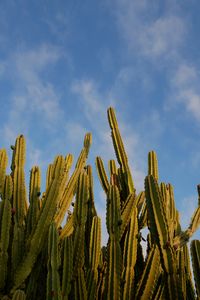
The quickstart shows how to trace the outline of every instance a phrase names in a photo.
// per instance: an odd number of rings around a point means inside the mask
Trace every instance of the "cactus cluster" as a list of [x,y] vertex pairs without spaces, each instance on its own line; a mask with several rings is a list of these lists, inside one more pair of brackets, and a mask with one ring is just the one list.
[[[192,240],[189,253],[188,244],[189,240],[200,224],[200,186],[198,186],[198,204],[187,229],[182,231],[179,219],[179,214],[175,206],[172,184],[159,183],[158,164],[156,154],[153,150],[148,155],[148,173],[145,179],[144,190],[137,193],[134,184],[127,156],[113,108],[108,108],[108,117],[112,139],[117,161],[109,160],[109,176],[100,157],[96,157],[96,168],[106,199],[106,223],[108,235],[107,245],[102,247],[101,242],[101,220],[97,214],[94,200],[92,167],[86,163],[91,143],[91,134],[86,134],[83,146],[71,176],[69,175],[73,162],[73,157],[70,153],[65,157],[58,155],[48,167],[46,174],[46,191],[41,194],[40,170],[38,166],[34,166],[30,172],[29,194],[27,198],[24,167],[25,163],[25,140],[23,135],[17,137],[15,145],[10,147],[13,151],[10,176],[6,174],[8,162],[8,156],[5,149],[0,150],[0,299],[77,300],[96,299],[105,300],[164,299],[169,300],[200,299],[200,241]],[[146,255],[142,248],[142,231],[146,227],[148,231]],[[190,253],[191,253],[194,281],[190,265]]]

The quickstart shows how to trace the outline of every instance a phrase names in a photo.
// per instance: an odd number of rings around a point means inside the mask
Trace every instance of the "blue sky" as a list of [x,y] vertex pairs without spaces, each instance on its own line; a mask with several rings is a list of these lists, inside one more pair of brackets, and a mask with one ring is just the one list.
[[[147,153],[152,149],[157,152],[159,161],[160,181],[173,183],[177,206],[181,213],[182,225],[186,226],[197,203],[196,185],[200,182],[199,172],[200,162],[200,43],[199,33],[200,25],[199,15],[200,3],[196,0],[180,0],[153,1],[144,0],[60,1],[50,1],[1,0],[0,5],[0,130],[1,148],[6,147],[10,154],[9,146],[14,143],[17,135],[23,133],[27,141],[27,159],[26,168],[27,172],[34,165],[41,166],[44,184],[46,168],[56,155],[71,153],[77,157],[82,145],[84,134],[89,131],[93,133],[93,143],[90,154],[89,162],[94,167],[94,158],[98,155],[102,156],[106,165],[109,159],[114,158],[106,112],[107,108],[111,105],[115,107],[120,127],[128,154],[136,187],[138,192],[142,190],[147,168]],[[96,171],[94,168],[96,205],[100,216],[105,213],[105,197],[98,182]]]

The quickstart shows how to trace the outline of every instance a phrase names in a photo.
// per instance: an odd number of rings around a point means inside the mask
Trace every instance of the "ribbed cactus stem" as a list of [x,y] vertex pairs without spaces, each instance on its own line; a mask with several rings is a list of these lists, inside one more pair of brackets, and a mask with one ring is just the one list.
[[75,169],[68,182],[66,187],[65,188],[63,195],[59,203],[59,210],[55,216],[55,221],[58,227],[60,226],[63,220],[67,210],[69,209],[76,187],[78,178],[81,172],[85,166],[86,161],[89,150],[91,143],[92,138],[90,133],[89,133],[85,135],[84,143],[84,147],[81,152],[79,156],[76,164]]
[[88,297],[88,300],[90,299],[90,300],[94,299],[97,295],[97,290],[98,272],[97,268],[98,268],[100,260],[101,248],[101,221],[99,217],[95,216],[96,217],[93,217],[92,225],[90,237],[89,261],[89,270],[87,276]]
[[16,211],[15,217],[20,227],[22,225],[27,212],[28,204],[26,196],[25,177],[24,167],[25,165],[25,156],[26,146],[25,139],[23,135],[19,135],[17,139],[16,138],[15,149],[13,153],[12,169],[13,185],[13,207]]
[[39,215],[40,207],[40,190],[41,178],[40,171],[39,167],[36,166],[31,169],[30,175],[29,194],[29,207],[27,217],[27,236],[31,233],[32,229],[36,223],[37,220]]
[[134,192],[134,185],[129,167],[128,163],[128,159],[121,136],[118,126],[117,120],[116,118],[114,109],[111,106],[107,111],[109,124],[110,124],[111,131],[113,142],[114,147],[117,159],[120,166],[121,167],[123,176],[126,183],[127,192],[128,194]]
[[142,274],[142,276],[138,285],[135,297],[136,300],[141,300],[152,299],[153,293],[155,292],[156,286],[157,281],[161,271],[160,268],[160,258],[159,251],[158,247],[154,245],[151,249],[150,254],[149,252],[148,258],[146,262],[145,268]]
[[3,199],[7,199],[7,200],[11,201],[11,199],[13,192],[13,184],[12,177],[10,175],[6,175],[5,178],[5,182],[3,191],[2,196]]
[[124,285],[123,292],[123,300],[129,299],[133,299],[134,295],[134,270],[136,262],[137,256],[138,233],[138,224],[137,209],[136,205],[132,211],[132,213],[129,228],[126,234],[125,242],[124,244],[123,261],[124,259],[123,265],[124,269],[122,275],[122,277],[125,283]]
[[18,268],[14,277],[14,289],[18,288],[23,281],[27,278],[30,273],[33,266],[44,244],[45,240],[49,227],[50,223],[51,223],[56,210],[57,204],[62,193],[64,192],[60,190],[61,182],[66,180],[66,176],[64,168],[64,161],[63,157],[59,156],[55,159],[56,168],[55,168],[53,176],[53,179],[46,193],[43,207],[41,209],[37,224],[33,233],[31,237],[29,250],[22,262]]
[[62,292],[63,300],[67,300],[69,299],[68,297],[71,290],[71,282],[73,274],[73,257],[74,253],[73,248],[73,244],[72,235],[69,236],[64,238],[64,254],[63,265],[62,284]]
[[6,170],[8,162],[8,158],[7,154],[6,149],[0,149],[0,195],[2,194],[4,187],[5,178],[6,174]]
[[105,169],[102,159],[99,157],[97,157],[96,160],[96,166],[100,182],[106,194],[107,194],[109,186],[109,182]]
[[56,300],[60,300],[61,298],[60,280],[58,270],[60,264],[60,260],[58,246],[58,232],[56,227],[54,223],[53,222],[50,226],[49,230],[48,241],[48,262],[47,267],[48,265],[47,283],[47,287],[46,300],[51,300],[52,298]]
[[26,295],[24,291],[20,290],[16,290],[14,294],[13,295],[12,300],[27,300],[26,297]]
[[3,202],[2,209],[3,210],[1,223],[0,226],[0,271],[0,290],[4,288],[7,275],[7,271],[8,253],[8,249],[10,237],[11,216],[11,205],[9,200],[7,199],[6,198]]
[[195,283],[198,300],[200,297],[200,279],[199,281],[200,275],[200,241],[198,240],[193,240],[191,243],[191,249],[190,247],[192,259],[193,271]]
[[155,151],[150,151],[148,154],[148,175],[152,175],[156,180],[159,180],[158,167],[158,162],[157,157]]

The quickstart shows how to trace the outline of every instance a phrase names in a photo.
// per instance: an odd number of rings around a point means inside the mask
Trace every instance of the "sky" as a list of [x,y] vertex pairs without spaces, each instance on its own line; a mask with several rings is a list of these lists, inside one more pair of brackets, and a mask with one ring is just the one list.
[[[106,198],[98,180],[94,162],[96,156],[101,156],[107,166],[109,159],[115,158],[107,118],[107,107],[114,106],[129,160],[137,193],[144,189],[144,179],[147,173],[147,157],[149,151],[154,150],[158,154],[160,181],[173,184],[177,207],[180,211],[182,225],[185,229],[198,202],[196,186],[200,183],[200,57],[200,21],[199,16],[200,2],[196,0],[100,0],[62,0],[33,0],[0,0],[0,148],[6,148],[10,157],[11,153],[10,147],[19,134],[24,134],[27,142],[26,171],[26,180],[28,185],[29,171],[33,165],[40,165],[42,173],[42,186],[45,186],[45,174],[47,167],[57,154],[72,153],[76,159],[81,149],[85,133],[90,131],[94,137],[88,161],[93,167],[95,190],[95,200],[97,211],[103,222],[103,241],[106,241],[105,216]],[[194,237],[200,237],[198,232]]]

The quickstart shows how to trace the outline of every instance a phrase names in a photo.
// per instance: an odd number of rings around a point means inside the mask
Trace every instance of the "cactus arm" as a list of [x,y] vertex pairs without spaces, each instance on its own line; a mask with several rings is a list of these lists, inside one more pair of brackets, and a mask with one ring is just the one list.
[[0,149],[0,196],[2,193],[4,188],[4,184],[6,175],[6,170],[8,162],[8,158],[7,153],[5,149]]
[[46,172],[46,190],[47,190],[49,186],[52,179],[52,174],[53,164],[49,164],[49,165]]
[[107,194],[109,186],[109,182],[107,177],[104,165],[102,159],[100,157],[96,157],[96,166],[100,182],[103,188],[103,189],[105,192]]
[[41,178],[40,171],[39,167],[36,166],[31,169],[30,177],[29,192],[29,206],[27,216],[27,226],[26,230],[27,236],[31,234],[32,229],[36,223],[39,215],[40,205],[40,198],[39,200],[40,192],[40,182]]
[[62,239],[69,236],[73,233],[74,229],[73,223],[74,225],[73,213],[70,217],[69,216],[65,225],[62,229],[60,235],[60,239]]
[[15,148],[15,149],[13,153],[13,176],[13,208],[17,210],[16,211],[15,217],[20,227],[22,225],[27,212],[28,204],[26,197],[25,176],[24,170],[25,160],[25,139],[23,135],[21,135],[16,139]]
[[20,290],[16,290],[14,294],[13,295],[12,300],[26,300],[26,295],[24,291]]
[[120,245],[116,238],[112,237],[108,246],[108,268],[106,292],[105,295],[107,300],[113,299],[118,300],[122,299],[121,298],[121,279],[122,261],[121,250]]
[[48,269],[47,280],[47,291],[46,300],[51,300],[52,298],[56,300],[61,300],[60,280],[58,272],[59,264],[58,240],[58,233],[56,227],[54,223],[53,222],[50,226],[49,230],[48,241],[48,261],[47,265]]
[[200,298],[200,280],[199,282],[200,274],[200,241],[198,240],[193,240],[191,243],[190,247],[192,260],[193,271],[195,283],[196,290],[198,298]]
[[121,281],[122,261],[122,257],[120,245],[119,240],[120,242],[120,227],[121,223],[120,204],[120,198],[119,191],[116,185],[111,185],[109,188],[107,198],[107,209],[106,218],[107,232],[108,230],[110,240],[108,246],[108,267],[106,287],[105,289],[106,293],[106,299],[120,299],[121,295]]
[[77,275],[77,270],[83,267],[84,261],[84,251],[85,229],[85,225],[87,218],[87,212],[88,190],[88,177],[86,173],[82,171],[78,179],[77,190],[76,199],[73,216],[74,214],[74,229],[75,227],[74,234],[74,268],[73,272],[74,272],[73,276],[76,277]]
[[124,205],[122,210],[121,217],[122,222],[120,232],[120,237],[121,239],[123,235],[125,231],[125,230],[129,223],[131,218],[132,212],[136,204],[135,205],[135,201],[136,203],[135,194],[133,193],[129,195]]
[[8,253],[8,249],[10,236],[11,216],[11,205],[8,199],[5,199],[3,203],[3,211],[2,218],[0,226],[1,230],[0,235],[0,271],[1,269],[0,276],[0,290],[4,288],[7,275],[7,271]]
[[148,217],[150,221],[150,231],[155,239],[155,240],[161,251],[164,264],[164,267],[168,273],[169,271],[169,264],[166,252],[164,249],[166,245],[169,240],[168,232],[168,228],[166,220],[165,209],[164,211],[163,203],[159,189],[158,183],[157,182],[153,177],[152,175],[148,175],[145,180],[145,186],[146,200],[148,213]]
[[189,226],[188,231],[190,231],[190,236],[197,230],[200,224],[200,205],[195,211],[192,217],[191,222]]
[[121,219],[120,208],[120,198],[119,191],[116,185],[113,185],[109,187],[107,198],[107,205],[106,220],[107,230],[110,236],[112,236],[114,233],[115,236],[119,236],[120,232]]
[[92,225],[90,237],[89,260],[89,270],[87,276],[88,297],[88,300],[91,299],[89,300],[95,299],[97,290],[98,272],[97,268],[99,264],[101,251],[101,220],[99,217],[95,216],[96,217],[93,217]]
[[155,241],[159,248],[161,257],[161,263],[164,270],[168,274],[168,295],[169,299],[174,299],[178,297],[178,293],[177,286],[178,288],[177,279],[178,279],[176,275],[177,271],[176,269],[175,252],[174,248],[172,246],[172,242],[169,235],[168,223],[166,219],[166,212],[164,206],[164,202],[161,195],[159,187],[157,182],[152,175],[148,175],[145,180],[145,188],[147,208],[148,212],[148,216],[150,223],[150,231]]
[[108,119],[112,133],[112,135],[113,143],[117,159],[119,164],[122,169],[127,187],[128,191],[128,194],[134,192],[134,186],[130,170],[128,164],[128,160],[124,147],[120,133],[117,122],[115,114],[114,109],[110,107],[107,112],[108,114]]
[[64,238],[64,258],[63,265],[62,284],[62,295],[64,300],[68,300],[68,296],[71,290],[71,283],[73,272],[73,246],[72,235],[69,236]]
[[58,212],[55,216],[55,221],[57,225],[58,228],[62,222],[66,212],[70,205],[74,194],[77,182],[77,180],[85,164],[91,142],[91,134],[87,133],[85,137],[84,142],[84,147],[81,152],[77,161],[75,169],[69,181],[68,182],[66,187],[59,205],[60,207],[59,211]]
[[79,271],[78,269],[77,277],[75,281],[75,300],[77,300],[81,299],[86,300],[88,299],[87,294],[86,284],[85,279],[84,272],[81,267],[81,269]]
[[148,220],[147,215],[147,211],[146,202],[145,202],[142,208],[142,210],[140,214],[139,221],[139,228],[140,230],[147,226],[147,222]]
[[56,157],[56,163],[57,167],[53,176],[53,179],[49,187],[45,196],[46,198],[43,206],[41,209],[37,224],[33,233],[31,237],[29,250],[17,270],[14,276],[14,285],[13,290],[15,290],[29,275],[38,255],[40,252],[44,243],[46,235],[48,231],[51,222],[55,213],[57,203],[62,192],[60,189],[61,181],[66,179],[64,169],[64,159],[61,157]]
[[200,224],[200,205],[195,211],[192,217],[191,222],[187,230],[183,232],[181,232],[177,235],[175,237],[173,241],[173,244],[176,249],[178,249],[187,243],[194,233],[198,228]]
[[6,175],[5,178],[5,182],[4,186],[3,195],[2,194],[3,199],[6,199],[10,201],[11,203],[11,200],[13,192],[13,186],[12,177],[10,175]]
[[156,154],[154,151],[152,151],[148,153],[148,175],[152,175],[157,181],[159,179],[158,166],[158,162]]
[[159,250],[157,246],[153,246],[150,252],[147,260],[146,265],[139,283],[137,288],[136,293],[135,299],[138,300],[152,299],[153,294],[155,290],[157,281],[160,274],[160,259]]
[[134,268],[136,263],[137,257],[137,249],[138,237],[137,239],[138,233],[138,229],[137,210],[137,206],[133,208],[131,217],[129,230],[128,230],[126,234],[124,250],[123,259],[124,259],[123,266],[124,268],[122,277],[124,282],[125,282],[123,290],[123,300],[130,299],[134,298],[133,297],[134,281]]

